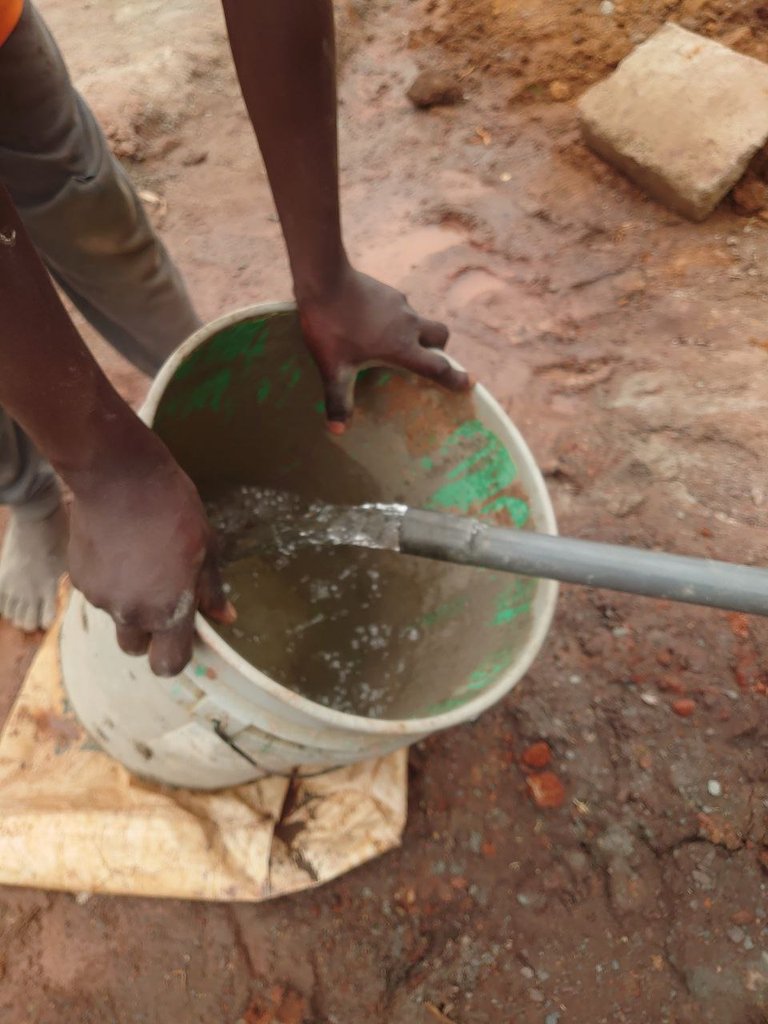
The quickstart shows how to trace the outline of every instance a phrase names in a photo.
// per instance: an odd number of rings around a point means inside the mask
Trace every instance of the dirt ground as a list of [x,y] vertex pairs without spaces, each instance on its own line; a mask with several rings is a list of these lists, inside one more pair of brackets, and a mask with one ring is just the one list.
[[[768,622],[650,601],[564,587],[550,641],[525,682],[478,723],[434,737],[411,751],[410,818],[401,849],[314,893],[253,907],[72,896],[20,890],[0,890],[0,1020],[8,1024],[268,1023],[273,1005],[282,1024],[673,1024],[759,1024],[768,1014]],[[618,0],[608,15],[596,0],[510,0],[492,10],[491,0],[395,0],[343,7],[342,166],[348,241],[360,266],[404,288],[421,311],[450,321],[454,354],[488,385],[521,428],[547,474],[563,533],[758,563],[768,559],[768,227],[725,206],[703,225],[693,226],[656,206],[583,149],[571,102],[549,102],[549,82],[565,80],[574,95],[670,15],[758,55],[768,56],[765,4]],[[216,0],[135,1],[46,0],[43,5],[83,89],[95,105],[185,273],[204,317],[258,300],[288,296],[289,283],[271,202],[233,77]],[[416,113],[403,95],[417,69],[442,66],[460,75],[467,101],[454,107]],[[528,797],[522,751],[546,740],[567,799],[560,809],[541,810]],[[0,719],[8,708],[35,645],[0,625]],[[145,385],[95,341],[117,384],[135,401]],[[687,699],[688,718],[672,708]]]
[[628,52],[668,19],[759,59],[768,59],[768,6],[761,0],[616,0],[580,2],[572,0],[527,0],[421,0],[426,15],[421,25],[410,33],[411,44],[417,47],[426,43],[437,43],[452,55],[452,64],[462,73],[488,72],[507,79],[506,84],[497,83],[498,92],[509,101],[536,100],[545,97],[552,82],[564,83],[573,93],[610,71]]

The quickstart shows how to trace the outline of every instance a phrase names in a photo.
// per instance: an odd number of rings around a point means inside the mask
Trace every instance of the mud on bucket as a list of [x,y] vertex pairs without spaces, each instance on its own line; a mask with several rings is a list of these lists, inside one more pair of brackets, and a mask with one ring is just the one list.
[[[154,677],[145,658],[126,657],[117,647],[112,621],[74,593],[62,629],[62,668],[69,699],[86,727],[108,752],[139,774],[171,784],[206,789],[245,783],[269,772],[315,772],[381,755],[443,728],[472,719],[506,694],[523,676],[541,647],[554,611],[557,584],[384,552],[339,548],[331,553],[300,548],[288,559],[259,557],[232,565],[228,577],[241,620],[233,627],[215,626],[198,614],[194,657],[184,673],[170,680]],[[367,371],[359,382],[354,426],[340,439],[325,431],[320,380],[303,343],[293,304],[260,305],[229,315],[198,331],[167,363],[153,384],[143,412],[209,502],[243,487],[258,486],[339,505],[382,501],[476,516],[521,528],[555,533],[554,516],[544,483],[526,444],[499,406],[483,388],[458,398],[408,375],[382,370]]]

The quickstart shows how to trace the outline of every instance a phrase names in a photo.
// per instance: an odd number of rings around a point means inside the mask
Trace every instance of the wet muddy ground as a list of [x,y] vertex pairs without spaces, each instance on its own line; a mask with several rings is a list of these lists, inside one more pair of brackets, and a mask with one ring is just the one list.
[[[201,1022],[372,1024],[596,1024],[600,1022],[758,1024],[768,1015],[768,624],[755,619],[564,587],[549,644],[514,694],[478,722],[428,740],[411,754],[410,815],[402,849],[316,892],[250,908],[73,896],[14,890],[0,892],[0,1019],[11,1024]],[[451,323],[454,354],[490,387],[525,434],[546,474],[564,533],[763,564],[768,556],[768,300],[768,228],[763,218],[743,216],[727,204],[702,226],[689,225],[650,202],[582,148],[570,99],[555,103],[545,50],[536,49],[536,87],[521,96],[500,64],[525,57],[530,37],[508,32],[486,71],[433,3],[343,5],[342,161],[348,244],[361,266],[406,290],[417,308]],[[44,5],[71,62],[186,274],[204,317],[290,291],[275,218],[227,57],[219,11],[196,0],[165,5],[49,0]],[[671,14],[721,37],[747,25],[746,48],[761,29],[744,4],[643,4],[642,33]],[[436,66],[461,76],[464,104],[417,113],[404,95],[416,71]],[[0,625],[0,715],[8,707],[35,645]],[[569,5],[569,20],[546,34],[552,57],[589,42],[594,11]],[[118,385],[136,401],[143,382],[96,343]],[[526,25],[563,5],[530,0]],[[568,94],[576,96],[591,70],[568,77]],[[612,16],[630,20],[633,5],[616,2]]]

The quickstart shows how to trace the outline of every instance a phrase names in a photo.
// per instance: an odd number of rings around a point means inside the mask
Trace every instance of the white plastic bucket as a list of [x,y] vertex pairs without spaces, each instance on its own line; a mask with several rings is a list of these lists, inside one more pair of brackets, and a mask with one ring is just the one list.
[[[358,388],[358,408],[352,428],[339,440],[324,432],[319,381],[302,342],[294,305],[282,303],[254,306],[223,317],[198,331],[169,360],[152,385],[141,416],[162,435],[204,494],[215,482],[266,483],[335,502],[396,501],[417,506],[431,505],[508,522],[525,518],[525,528],[556,533],[555,519],[543,479],[526,444],[496,401],[479,385],[469,397],[455,397],[405,375],[375,373]],[[471,720],[502,698],[524,676],[545,639],[556,604],[557,586],[553,581],[525,581],[523,603],[510,596],[515,578],[482,570],[443,566],[440,583],[445,599],[429,621],[439,621],[428,649],[433,669],[428,687],[415,677],[401,717],[383,720],[344,713],[311,701],[271,678],[241,657],[206,618],[197,615],[193,658],[185,671],[173,680],[154,677],[145,658],[128,657],[118,649],[112,621],[74,592],[64,619],[61,644],[63,678],[71,704],[86,728],[105,750],[140,775],[172,785],[208,789],[246,783],[268,773],[312,773],[382,755],[437,731]],[[418,559],[422,575],[434,563]],[[453,653],[443,653],[450,638]]]

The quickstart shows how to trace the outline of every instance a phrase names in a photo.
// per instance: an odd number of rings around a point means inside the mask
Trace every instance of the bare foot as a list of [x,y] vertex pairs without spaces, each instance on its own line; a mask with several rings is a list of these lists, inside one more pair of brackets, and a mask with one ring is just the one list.
[[67,515],[63,505],[59,505],[47,518],[35,521],[17,517],[12,512],[0,553],[0,615],[20,629],[29,632],[49,628],[56,615],[58,581],[65,569],[68,532]]

